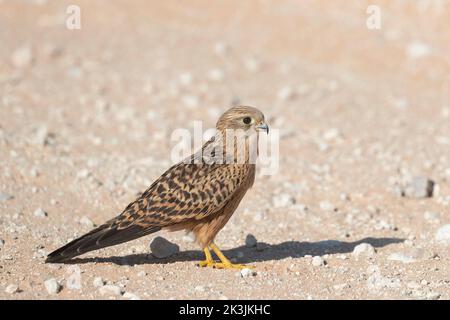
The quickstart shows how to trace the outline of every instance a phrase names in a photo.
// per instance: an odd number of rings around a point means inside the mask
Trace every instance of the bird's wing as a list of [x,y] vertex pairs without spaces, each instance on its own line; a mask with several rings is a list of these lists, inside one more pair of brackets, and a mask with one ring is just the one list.
[[244,182],[249,170],[248,166],[244,165],[210,164],[191,164],[181,163],[172,167],[156,181],[137,199],[126,207],[123,213],[112,221],[116,226],[118,230],[134,225],[139,225],[143,227],[162,227],[171,225],[191,219],[201,219],[221,209]]

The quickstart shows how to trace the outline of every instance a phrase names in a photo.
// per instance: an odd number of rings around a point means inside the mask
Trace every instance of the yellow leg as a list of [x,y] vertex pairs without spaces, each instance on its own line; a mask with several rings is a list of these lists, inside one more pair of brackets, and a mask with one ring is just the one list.
[[232,269],[236,269],[251,268],[251,267],[241,264],[234,264],[226,258],[226,257],[220,250],[212,241],[210,245],[211,248],[221,261],[221,263],[215,263],[214,267],[217,268]]
[[214,267],[215,262],[216,263],[212,258],[212,256],[208,248],[209,247],[205,247],[204,249],[205,257],[206,259],[198,263],[198,266],[203,267]]

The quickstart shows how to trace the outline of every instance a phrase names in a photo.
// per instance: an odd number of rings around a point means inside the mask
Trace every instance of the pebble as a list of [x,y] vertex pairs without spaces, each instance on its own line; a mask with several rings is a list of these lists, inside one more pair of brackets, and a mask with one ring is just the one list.
[[31,141],[32,143],[37,145],[42,146],[46,145],[48,142],[49,133],[47,127],[45,126],[40,126],[36,128],[35,128],[33,132],[33,136],[31,137]]
[[410,43],[409,43],[406,49],[406,53],[409,58],[412,59],[417,59],[425,57],[431,54],[431,50],[430,46],[422,42],[418,41],[414,41]]
[[287,194],[283,193],[285,194],[279,194],[274,196],[272,200],[275,208],[283,208],[291,206],[295,204],[295,200],[291,195]]
[[88,218],[87,216],[83,216],[83,218],[82,216],[79,222],[82,224],[87,226],[91,228],[95,226],[94,225],[93,221]]
[[105,281],[100,277],[95,277],[93,281],[93,286],[99,288],[104,286],[105,285]]
[[5,292],[9,294],[13,294],[19,292],[19,286],[16,284],[11,284],[6,287]]
[[424,213],[424,217],[428,222],[437,223],[440,221],[440,214],[436,212],[433,212],[427,211]]
[[205,290],[206,289],[202,286],[197,286],[193,289],[196,291],[200,292],[204,292]]
[[321,201],[319,205],[322,210],[327,211],[331,211],[335,210],[335,206],[331,203],[327,201]]
[[33,214],[34,216],[39,217],[47,217],[47,213],[41,208],[39,208],[35,210]]
[[218,69],[213,69],[208,72],[208,78],[212,81],[218,82],[223,80],[224,78],[224,72],[222,70]]
[[245,246],[249,248],[256,247],[257,243],[257,239],[252,234],[248,234],[246,237],[245,242]]
[[0,239],[0,247],[3,247],[5,243],[6,242],[2,239]]
[[283,101],[287,101],[292,99],[295,97],[295,93],[291,86],[285,86],[279,90],[277,95],[280,100]]
[[77,178],[82,179],[88,178],[90,175],[91,174],[88,169],[83,169],[77,172]]
[[131,300],[141,300],[141,298],[135,294],[130,292],[125,292],[123,295],[124,298]]
[[33,54],[30,46],[24,46],[17,49],[12,53],[11,58],[12,64],[17,68],[24,68],[30,66],[33,60]]
[[99,288],[99,293],[104,296],[106,295],[109,296],[119,296],[122,294],[122,290],[119,286],[115,285],[105,285]]
[[247,278],[251,276],[255,276],[256,274],[256,272],[255,272],[249,268],[242,268],[244,269],[240,270],[240,276],[243,278]]
[[46,289],[49,294],[56,294],[61,290],[61,286],[58,281],[54,278],[51,278],[44,281],[44,285]]
[[164,238],[158,236],[151,242],[150,247],[152,254],[157,258],[167,258],[179,252],[179,246],[176,244],[170,242]]
[[422,176],[417,176],[419,177],[415,177],[408,183],[403,191],[403,193],[406,197],[417,198],[425,198],[432,197],[435,183],[430,179],[426,177]]
[[406,254],[401,252],[397,252],[390,255],[389,255],[387,259],[392,261],[396,261],[404,263],[411,263],[417,261],[414,258]]
[[0,193],[0,202],[2,201],[6,201],[11,199],[14,197],[10,195],[9,194],[1,193]]
[[199,100],[196,96],[190,95],[186,95],[181,98],[182,102],[186,107],[191,109],[193,108],[197,108],[199,105]]
[[450,245],[450,224],[448,224],[441,227],[437,230],[436,235],[435,237],[436,241],[449,245]]
[[326,263],[324,259],[322,257],[318,256],[314,256],[311,261],[312,265],[316,267],[325,265]]
[[370,257],[374,256],[376,252],[374,247],[370,244],[368,243],[361,243],[354,247],[352,254],[354,257],[358,257],[362,255],[367,256],[365,257]]

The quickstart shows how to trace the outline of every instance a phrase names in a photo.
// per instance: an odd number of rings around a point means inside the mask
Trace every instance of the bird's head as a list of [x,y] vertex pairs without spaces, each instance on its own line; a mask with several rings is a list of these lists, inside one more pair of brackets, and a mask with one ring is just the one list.
[[216,130],[223,132],[226,130],[242,130],[248,134],[250,134],[256,131],[265,131],[267,134],[269,131],[269,127],[265,121],[263,113],[257,109],[253,107],[247,106],[235,106],[226,111],[219,119],[216,125]]

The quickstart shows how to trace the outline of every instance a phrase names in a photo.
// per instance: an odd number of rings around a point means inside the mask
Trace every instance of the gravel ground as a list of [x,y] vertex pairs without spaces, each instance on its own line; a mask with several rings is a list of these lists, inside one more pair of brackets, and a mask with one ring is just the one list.
[[[81,30],[68,30],[65,23],[68,1],[0,1],[0,298],[5,299],[337,299],[450,299],[450,55],[450,4],[443,1],[294,1],[220,2],[198,1],[190,4],[171,1],[78,0],[81,11]],[[177,128],[193,129],[194,121],[203,121],[205,129],[213,126],[219,114],[236,102],[257,106],[265,112],[272,129],[280,129],[280,167],[277,175],[258,175],[254,186],[216,240],[226,254],[238,262],[251,264],[255,269],[238,271],[196,268],[195,262],[203,256],[191,238],[183,233],[162,233],[84,255],[70,264],[43,264],[46,254],[117,214],[171,164],[172,131]],[[366,29],[367,5],[379,4],[382,14],[381,30]],[[160,235],[153,247],[160,251],[151,254],[150,243]]]

